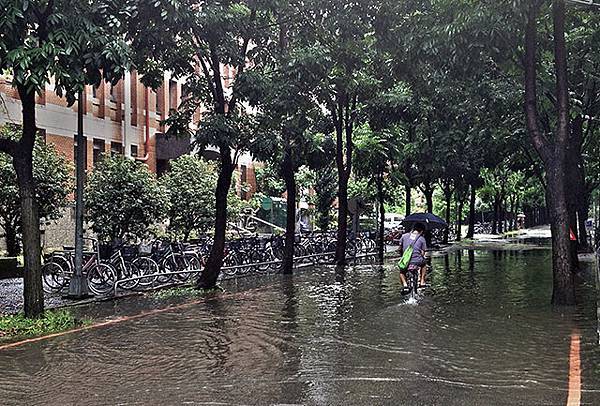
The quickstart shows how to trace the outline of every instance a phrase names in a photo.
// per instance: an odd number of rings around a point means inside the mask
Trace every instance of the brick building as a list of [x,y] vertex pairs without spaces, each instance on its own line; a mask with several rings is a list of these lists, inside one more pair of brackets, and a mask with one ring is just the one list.
[[[91,170],[102,154],[124,154],[130,158],[142,161],[159,176],[169,169],[169,161],[190,152],[190,140],[164,136],[165,129],[161,122],[172,109],[176,109],[181,102],[183,81],[172,78],[169,74],[165,74],[162,86],[156,91],[147,88],[141,83],[137,74],[134,70],[113,86],[102,81],[99,87],[86,86],[84,93],[84,133],[87,143],[86,155],[87,169]],[[44,134],[45,142],[53,144],[58,151],[74,163],[75,156],[78,104],[68,107],[65,99],[56,96],[52,81],[36,100],[36,125]],[[74,207],[67,208],[61,219],[45,226],[43,242],[46,247],[59,247],[64,244],[72,245],[74,234]],[[17,91],[11,85],[10,77],[0,75],[0,125],[7,123],[22,124],[21,105]],[[249,199],[256,188],[253,159],[248,153],[239,158],[237,179],[249,186],[249,191],[242,190],[238,181],[237,192],[242,198]],[[210,148],[201,154],[208,159],[219,159],[216,151]],[[196,123],[200,120],[201,114],[199,110],[193,118]],[[0,251],[4,250],[4,242],[0,234]],[[226,77],[224,83],[227,88],[230,80]]]
[[[113,154],[119,153],[146,163],[151,171],[155,172],[159,175],[168,170],[169,161],[190,151],[190,140],[164,137],[165,127],[160,123],[172,109],[176,109],[181,101],[183,80],[176,80],[166,73],[161,87],[156,91],[147,88],[140,82],[137,72],[128,73],[115,86],[102,82],[99,87],[86,86],[84,93],[84,132],[87,142],[86,156],[87,168],[91,169],[102,153]],[[74,163],[78,102],[69,108],[65,99],[57,96],[51,82],[42,94],[37,97],[37,127],[43,131],[46,142],[54,144],[59,152]],[[0,77],[0,125],[7,122],[21,124],[21,106],[17,91],[11,86],[9,77]],[[240,180],[249,183],[251,191],[255,189],[254,167],[252,157],[246,154],[239,159]],[[205,151],[204,156],[210,159],[214,156],[210,151]],[[194,117],[195,122],[201,119],[199,110]]]

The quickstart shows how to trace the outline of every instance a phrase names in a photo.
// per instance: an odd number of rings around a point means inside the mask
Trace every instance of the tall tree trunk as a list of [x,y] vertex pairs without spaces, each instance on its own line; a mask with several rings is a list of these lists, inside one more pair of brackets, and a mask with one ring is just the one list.
[[336,255],[335,257],[336,265],[341,266],[346,264],[347,229],[348,211],[348,178],[344,170],[339,174],[338,197],[338,223],[337,234]]
[[495,195],[494,199],[493,208],[493,213],[492,230],[492,234],[498,234],[498,229],[499,229],[498,225],[499,215],[499,200],[498,195]]
[[502,234],[505,230],[504,224],[505,220],[505,211],[504,207],[503,198],[501,195],[498,201],[498,233]]
[[427,212],[432,213],[433,213],[433,195],[434,189],[431,185],[430,183],[425,183],[423,186],[422,191],[425,196],[427,209]]
[[443,236],[443,243],[447,245],[449,238],[449,229],[451,226],[451,204],[452,192],[448,190],[444,190],[445,197],[445,220],[448,225],[449,226],[444,229]]
[[37,131],[35,109],[35,93],[20,86],[18,88],[23,113],[23,130],[18,150],[13,157],[13,165],[16,172],[21,204],[21,214],[23,241],[23,249],[25,270],[24,275],[24,312],[27,317],[38,317],[44,312],[44,300],[42,286],[41,263],[40,220],[35,191],[35,183],[33,177],[33,149]]
[[221,165],[217,183],[217,187],[215,192],[216,198],[216,203],[214,240],[205,268],[197,282],[198,289],[210,289],[215,287],[223,262],[226,239],[227,219],[227,198],[231,184],[232,177],[234,169],[234,165],[232,161],[230,148],[221,145],[219,152]]
[[470,186],[469,213],[469,225],[467,234],[465,238],[473,238],[475,231],[475,216],[476,194],[476,188],[472,183]]
[[569,135],[569,109],[567,67],[567,55],[564,31],[565,19],[565,5],[563,0],[553,0],[554,47],[556,80],[556,95],[558,110],[557,126],[554,137],[551,142],[540,129],[538,124],[539,116],[537,106],[537,63],[536,59],[537,39],[537,19],[540,4],[537,2],[530,4],[525,35],[525,100],[527,128],[533,144],[545,165],[547,184],[546,198],[550,216],[552,235],[552,244],[553,286],[552,303],[558,305],[575,305],[574,268],[570,251],[568,211],[565,190],[565,166],[566,152]]
[[456,210],[457,218],[456,237],[456,241],[460,241],[462,238],[462,227],[463,221],[462,215],[464,204],[464,203],[460,196],[457,199],[457,212]]
[[287,196],[286,197],[286,229],[282,269],[282,273],[287,274],[293,274],[294,252],[294,248],[296,225],[296,201],[297,191],[294,170],[294,164],[291,156],[291,152],[288,150],[282,163],[282,173],[286,187]]
[[378,258],[380,263],[383,264],[384,262],[385,244],[384,235],[385,213],[385,197],[383,187],[383,177],[380,175],[377,180],[377,188],[379,207],[379,216],[378,239]]
[[568,198],[571,227],[578,237],[577,245],[579,252],[591,252],[592,250],[588,242],[587,231],[585,225],[589,212],[589,193],[585,178],[585,164],[582,155],[584,132],[583,128],[584,122],[583,118],[580,113],[572,121],[571,132],[569,140],[568,157],[566,161],[568,168],[569,189]]
[[579,247],[582,252],[592,252],[593,248],[589,244],[587,231],[586,226],[586,221],[589,215],[590,207],[590,202],[591,198],[590,193],[586,187],[582,196],[580,196],[579,202],[577,210],[578,223],[579,239]]
[[334,117],[334,123],[336,131],[336,164],[338,172],[338,219],[337,238],[335,260],[337,266],[342,266],[346,265],[347,228],[348,212],[348,184],[352,168],[352,159],[353,143],[352,139],[355,110],[357,99],[357,95],[353,96],[351,101],[348,94],[344,91],[339,91],[337,96],[335,109],[332,113]]
[[21,251],[20,246],[17,235],[17,230],[14,224],[8,222],[4,225],[5,237],[5,241],[7,249],[7,257],[17,257]]
[[80,91],[78,95],[77,134],[76,138],[77,142],[76,165],[76,187],[75,194],[76,198],[75,219],[75,244],[74,271],[69,283],[69,292],[68,296],[72,299],[80,299],[89,296],[87,281],[83,271],[84,218],[84,192],[86,157],[86,140],[84,136],[83,127],[84,104],[83,91]]
[[412,189],[410,183],[406,183],[405,186],[405,216],[409,216],[411,214],[412,206],[411,208],[412,202],[412,195],[411,197]]

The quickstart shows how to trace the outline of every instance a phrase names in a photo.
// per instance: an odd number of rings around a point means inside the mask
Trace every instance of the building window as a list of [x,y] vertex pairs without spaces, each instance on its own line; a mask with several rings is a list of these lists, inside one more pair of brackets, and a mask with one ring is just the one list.
[[138,146],[136,145],[131,145],[130,148],[130,153],[131,157],[136,158],[138,157]]
[[114,156],[123,153],[122,144],[118,142],[111,142],[111,156]]
[[175,110],[178,108],[177,91],[177,82],[173,80],[169,80],[169,90],[170,108]]
[[95,85],[93,85],[92,88],[92,96],[94,99],[98,99],[98,87]]
[[98,162],[100,161],[102,155],[105,151],[105,141],[100,139],[93,139],[93,163],[94,165]]
[[116,92],[117,89],[116,88],[117,85],[114,85],[110,84],[109,92],[110,96],[109,98],[111,102],[115,102],[117,101]]
[[161,99],[162,87],[156,92],[155,93],[155,111],[157,115],[161,115],[162,111],[161,110]]

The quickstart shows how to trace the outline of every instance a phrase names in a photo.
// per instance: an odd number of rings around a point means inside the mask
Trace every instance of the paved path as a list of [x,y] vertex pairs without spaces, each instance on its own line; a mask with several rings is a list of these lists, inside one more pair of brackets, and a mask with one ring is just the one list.
[[[19,278],[12,278],[0,280],[0,314],[5,314],[16,313],[22,310],[23,306],[23,279]],[[57,296],[53,296],[45,295],[45,306],[48,308],[59,306],[68,303],[69,301]]]

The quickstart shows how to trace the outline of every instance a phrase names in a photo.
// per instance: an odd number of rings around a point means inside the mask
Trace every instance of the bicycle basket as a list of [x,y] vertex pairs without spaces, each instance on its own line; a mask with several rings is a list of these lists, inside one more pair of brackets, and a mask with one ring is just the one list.
[[138,253],[144,255],[148,255],[152,253],[152,245],[148,244],[140,244],[138,247]]
[[123,246],[121,249],[121,253],[125,258],[129,258],[137,256],[138,250],[137,246]]
[[101,259],[109,259],[111,256],[113,252],[113,248],[112,248],[111,244],[100,244],[99,247],[99,254]]

